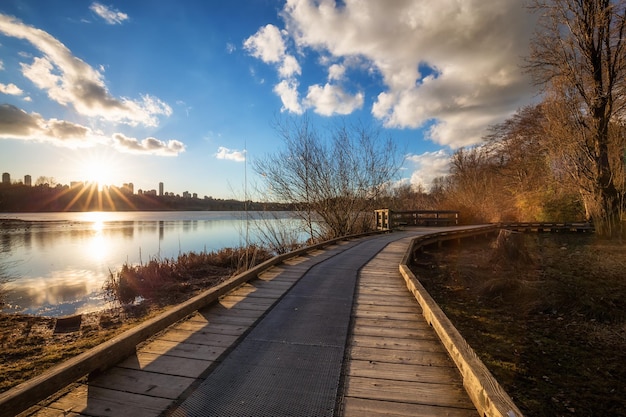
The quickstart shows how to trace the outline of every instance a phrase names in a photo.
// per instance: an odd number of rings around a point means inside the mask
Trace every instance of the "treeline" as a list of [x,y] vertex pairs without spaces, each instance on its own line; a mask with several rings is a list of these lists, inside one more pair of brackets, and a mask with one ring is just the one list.
[[72,187],[59,185],[54,187],[44,184],[32,186],[28,186],[21,184],[0,184],[0,212],[51,212],[74,211],[157,211],[180,210],[195,211],[200,210],[223,211],[241,211],[245,210],[258,211],[268,210],[277,211],[291,209],[288,205],[273,203],[244,202],[232,199],[197,198],[174,196],[159,196],[151,194],[134,194],[118,187],[110,187],[100,191],[97,186],[92,184],[80,185]]
[[[417,202],[420,208],[457,210],[461,212],[463,222],[470,223],[513,221],[536,221],[540,222],[589,220],[589,215],[586,211],[578,181],[569,173],[568,159],[562,155],[563,143],[558,141],[546,131],[546,103],[521,109],[512,117],[501,124],[492,127],[490,133],[481,145],[467,149],[459,149],[451,157],[449,175],[436,179],[428,193],[421,189],[416,190],[405,187],[398,189],[394,195],[401,207],[410,205],[407,201]],[[615,151],[620,153],[617,142]]]

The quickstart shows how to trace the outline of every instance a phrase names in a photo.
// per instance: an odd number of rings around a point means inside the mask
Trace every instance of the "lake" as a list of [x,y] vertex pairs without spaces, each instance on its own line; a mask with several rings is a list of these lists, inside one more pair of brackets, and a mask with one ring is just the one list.
[[87,212],[65,213],[0,213],[0,282],[4,303],[2,312],[27,314],[56,317],[94,311],[109,307],[102,291],[103,285],[110,272],[118,270],[124,263],[137,264],[154,259],[176,258],[180,253],[214,251],[227,247],[240,247],[260,241],[259,230],[268,227],[290,228],[303,240],[307,237],[298,233],[300,223],[291,212],[275,212],[270,215],[260,212],[174,212]]

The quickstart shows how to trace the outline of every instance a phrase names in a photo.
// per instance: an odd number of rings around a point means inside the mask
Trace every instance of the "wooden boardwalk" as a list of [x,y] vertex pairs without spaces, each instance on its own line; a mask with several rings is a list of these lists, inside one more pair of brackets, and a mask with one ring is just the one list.
[[[258,278],[222,297],[219,302],[201,310],[139,346],[135,354],[107,371],[78,382],[46,403],[33,408],[23,415],[46,416],[112,416],[131,415],[135,417],[167,415],[175,411],[178,405],[193,394],[202,383],[280,299],[314,266],[343,253],[347,253],[365,239],[381,239],[381,237],[371,237],[345,242],[292,259],[261,274]],[[377,415],[396,416],[474,416],[478,414],[464,390],[460,375],[432,329],[423,318],[419,305],[408,291],[398,270],[398,265],[412,238],[426,231],[393,233],[392,242],[376,255],[360,270],[342,374],[335,414],[349,416]]]
[[343,416],[349,416],[474,416],[478,414],[464,389],[457,369],[432,329],[425,321],[419,303],[409,294],[397,268],[409,244],[409,238],[391,243],[364,267],[360,274],[355,303],[353,307],[353,324],[349,340],[349,350],[343,396]]

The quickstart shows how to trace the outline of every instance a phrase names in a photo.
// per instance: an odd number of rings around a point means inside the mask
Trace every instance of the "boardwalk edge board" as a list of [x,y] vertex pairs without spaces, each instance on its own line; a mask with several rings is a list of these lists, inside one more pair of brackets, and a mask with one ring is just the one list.
[[95,371],[106,370],[135,352],[136,346],[170,326],[202,308],[216,301],[222,296],[243,284],[253,279],[266,270],[290,259],[339,242],[377,234],[389,233],[389,231],[375,231],[367,233],[336,238],[276,256],[215,286],[143,323],[85,352],[55,366],[47,371],[0,394],[0,417],[10,417],[21,413],[83,377]]
[[423,309],[423,315],[435,331],[459,370],[463,379],[463,383],[466,390],[481,416],[492,417],[522,417],[523,415],[506,392],[500,385],[438,305],[427,292],[418,279],[409,268],[411,255],[426,245],[437,244],[447,240],[454,240],[497,232],[499,228],[494,225],[456,231],[451,231],[431,234],[413,239],[399,267],[400,272],[405,279],[407,287]]

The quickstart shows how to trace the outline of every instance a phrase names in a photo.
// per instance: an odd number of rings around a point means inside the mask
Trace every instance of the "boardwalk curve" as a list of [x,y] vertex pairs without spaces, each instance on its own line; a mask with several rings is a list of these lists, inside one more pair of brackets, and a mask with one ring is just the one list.
[[411,241],[416,237],[433,233],[431,229],[415,229],[410,231],[338,241],[322,250],[309,250],[259,273],[258,277],[221,296],[217,302],[203,308],[137,347],[135,353],[105,372],[92,374],[23,414],[41,416],[66,415],[71,416],[208,416],[212,415],[247,416],[333,416],[380,415],[403,416],[441,415],[460,416],[478,415],[464,388],[462,378],[431,326],[424,320],[421,307],[407,289],[398,267]]

